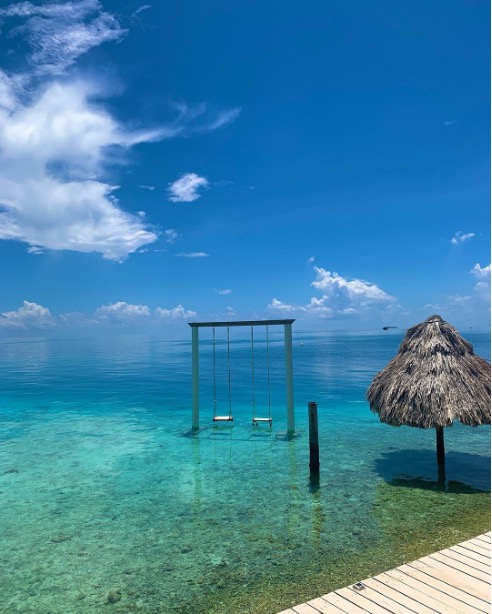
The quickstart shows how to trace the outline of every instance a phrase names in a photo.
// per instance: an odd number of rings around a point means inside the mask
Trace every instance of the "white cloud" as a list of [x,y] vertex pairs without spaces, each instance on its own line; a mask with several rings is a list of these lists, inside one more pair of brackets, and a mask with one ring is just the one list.
[[209,121],[206,126],[206,130],[215,130],[231,123],[240,115],[241,109],[239,108],[234,108],[229,110],[223,111],[218,113],[216,117]]
[[239,115],[242,109],[238,107],[215,112],[209,109],[207,103],[203,102],[195,104],[188,104],[180,102],[173,105],[178,113],[178,122],[187,126],[187,134],[213,131],[221,128],[233,122]]
[[0,214],[0,239],[19,240],[27,243],[39,252],[43,248],[57,250],[69,250],[83,252],[99,252],[106,258],[117,261],[122,260],[141,247],[156,240],[157,236],[154,232],[146,230],[139,217],[126,213],[118,208],[118,202],[110,193],[115,189],[106,184],[94,181],[72,182],[61,182],[45,177],[38,180],[14,181],[7,179],[0,170],[0,204],[7,210]]
[[447,296],[438,304],[429,304],[424,306],[423,311],[428,314],[433,313],[438,313],[448,320],[453,322],[455,326],[460,326],[464,328],[468,328],[472,325],[482,327],[488,318],[487,315],[490,309],[491,291],[490,276],[491,278],[491,264],[483,267],[478,262],[469,273],[477,280],[473,288],[474,291],[467,294],[456,294]]
[[18,157],[39,175],[43,170],[48,176],[90,179],[103,170],[107,163],[118,160],[107,151],[111,147],[118,147],[124,150],[141,143],[159,140],[168,135],[168,131],[164,129],[129,131],[115,120],[95,99],[110,94],[101,87],[87,81],[79,80],[65,83],[51,82],[24,105],[19,103],[7,113],[2,113],[1,133],[3,154],[6,162]]
[[376,285],[372,283],[357,279],[349,281],[339,275],[335,272],[332,273],[320,267],[313,267],[316,274],[316,279],[311,285],[320,290],[323,290],[329,298],[351,302],[367,303],[381,301],[393,301],[394,298],[387,294]]
[[114,94],[113,88],[91,78],[77,79],[70,75],[78,58],[104,42],[120,40],[126,33],[114,16],[104,11],[99,0],[79,0],[63,2],[49,1],[39,5],[28,2],[19,2],[0,9],[5,34],[19,34],[31,50],[25,54],[29,65],[21,72],[8,74],[0,69],[0,240],[13,240],[27,243],[30,253],[40,253],[45,249],[100,253],[109,260],[120,261],[158,239],[158,232],[140,216],[125,212],[116,196],[117,185],[106,180],[108,169],[123,161],[128,151],[136,145],[218,128],[237,116],[236,110],[211,113],[205,104],[192,106],[184,104],[176,106],[177,117],[166,125],[149,129],[128,128],[116,119],[107,108],[104,99]]
[[478,262],[470,272],[478,281],[474,287],[475,292],[477,293],[481,300],[486,302],[490,302],[491,298],[491,264],[488,265],[482,268]]
[[133,18],[135,17],[142,12],[151,8],[151,5],[142,5],[132,13],[131,18]]
[[197,200],[202,195],[198,193],[198,189],[208,187],[209,183],[207,179],[198,175],[195,173],[185,173],[178,179],[169,185],[168,191],[170,195],[168,200],[175,202],[191,202]]
[[446,120],[448,121],[444,121],[444,125],[447,126],[455,125],[457,122],[457,120]]
[[124,322],[126,323],[144,318],[148,318],[150,315],[150,309],[145,305],[134,305],[122,301],[98,307],[94,314],[95,319],[101,321]]
[[65,313],[55,316],[51,314],[49,309],[33,302],[24,301],[22,306],[14,311],[5,312],[0,314],[0,329],[25,330],[54,329],[71,329],[106,326],[118,328],[122,326],[134,327],[149,326],[159,326],[165,320],[171,323],[197,317],[197,311],[186,309],[180,304],[175,307],[167,309],[159,307],[152,312],[147,305],[137,305],[121,301],[98,307],[91,317],[79,311]]
[[46,308],[33,302],[23,301],[23,305],[18,310],[2,313],[0,317],[0,327],[27,329],[45,329],[53,326],[54,320],[51,315],[50,311]]
[[81,312],[69,312],[67,313],[62,313],[56,317],[56,324],[63,328],[78,328],[83,327],[85,328],[92,325],[98,321],[90,318],[85,314]]
[[346,314],[345,312],[347,308],[340,309],[338,314],[329,305],[328,297],[324,296],[320,298],[312,297],[308,305],[303,309],[312,315],[323,318],[331,318],[337,315],[348,315],[356,312],[355,310],[349,309]]
[[204,252],[191,252],[189,253],[181,253],[177,254],[178,257],[182,257],[194,259],[195,258],[201,258],[208,257],[208,254]]
[[197,312],[190,310],[185,310],[181,304],[171,309],[157,308],[155,312],[157,316],[165,318],[178,319],[187,319],[192,318],[197,316]]
[[172,229],[168,229],[164,231],[164,233],[165,239],[167,243],[171,244],[175,242],[179,237],[179,235],[176,230]]
[[450,242],[454,245],[458,245],[467,241],[475,237],[475,233],[464,233],[461,231],[459,231],[455,233],[455,235],[451,238]]
[[305,308],[295,305],[291,305],[274,298],[268,306],[268,308],[272,310],[276,310],[284,312],[305,311]]
[[15,109],[18,104],[17,97],[17,91],[22,84],[22,79],[16,79],[15,77],[9,76],[0,69],[0,110],[7,112]]
[[324,296],[320,298],[312,297],[307,305],[298,305],[286,303],[274,298],[268,306],[268,309],[275,311],[279,311],[286,314],[306,314],[310,316],[323,319],[327,318],[344,317],[356,314],[355,310],[351,308],[346,308],[336,312],[333,308],[328,305],[327,297]]
[[220,295],[228,295],[232,293],[232,290],[230,289],[224,289],[220,290],[216,290],[216,292]]
[[32,246],[27,249],[28,253],[38,255],[43,254],[45,253],[43,249],[37,246]]
[[[36,98],[26,104],[16,103],[13,108],[0,108],[0,239],[21,241],[38,249],[69,250],[83,252],[99,252],[107,259],[122,260],[143,246],[156,240],[158,235],[138,217],[121,210],[114,194],[117,187],[92,178],[102,173],[107,163],[111,161],[107,152],[110,147],[124,150],[139,142],[160,139],[159,131],[129,132],[115,121],[108,113],[91,99],[98,93],[91,84],[78,81],[73,83],[52,83]],[[4,83],[9,79],[4,74]]]
[[268,306],[268,309],[293,314],[304,314],[317,318],[350,318],[375,310],[380,311],[389,305],[393,308],[396,303],[395,298],[389,295],[372,283],[357,279],[350,281],[336,274],[319,267],[313,267],[317,278],[311,285],[324,292],[321,297],[312,297],[308,303],[304,305],[289,304],[274,298]]
[[470,273],[480,280],[486,280],[490,281],[491,275],[491,264],[488,265],[482,268],[480,264],[476,263]]
[[29,2],[16,3],[0,10],[0,18],[16,17],[26,19],[25,23],[13,30],[12,34],[19,34],[27,38],[33,51],[27,58],[38,74],[62,75],[83,54],[105,42],[121,39],[127,31],[121,28],[114,16],[101,10],[103,6],[96,0],[79,0],[70,2],[48,2],[42,5],[35,5]]

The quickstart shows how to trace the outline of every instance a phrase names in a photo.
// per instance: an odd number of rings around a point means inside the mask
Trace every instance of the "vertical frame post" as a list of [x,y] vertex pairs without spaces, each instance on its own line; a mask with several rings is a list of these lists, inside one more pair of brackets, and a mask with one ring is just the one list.
[[292,345],[292,328],[291,323],[284,324],[285,363],[286,373],[286,390],[287,412],[287,432],[292,434],[295,430],[294,404],[293,381],[293,368]]
[[192,328],[192,430],[199,430],[199,346],[198,327],[194,326]]

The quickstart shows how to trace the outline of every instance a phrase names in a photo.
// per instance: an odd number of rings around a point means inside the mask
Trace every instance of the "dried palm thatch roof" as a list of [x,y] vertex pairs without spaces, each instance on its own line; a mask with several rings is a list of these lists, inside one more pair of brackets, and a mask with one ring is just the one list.
[[367,392],[371,410],[379,414],[381,421],[394,426],[406,425],[422,428],[435,428],[449,426],[456,420],[471,426],[490,424],[491,397],[490,392],[490,363],[474,354],[472,345],[462,338],[456,329],[435,314],[423,322],[409,329],[396,355],[383,370],[377,374]]

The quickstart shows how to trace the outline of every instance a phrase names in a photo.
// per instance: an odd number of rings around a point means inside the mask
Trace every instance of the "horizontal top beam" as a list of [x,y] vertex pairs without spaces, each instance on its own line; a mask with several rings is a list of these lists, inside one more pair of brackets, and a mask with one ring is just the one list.
[[215,322],[192,322],[188,323],[190,327],[226,327],[249,326],[283,325],[291,324],[296,320],[292,319],[282,319],[280,320],[265,320],[243,321]]

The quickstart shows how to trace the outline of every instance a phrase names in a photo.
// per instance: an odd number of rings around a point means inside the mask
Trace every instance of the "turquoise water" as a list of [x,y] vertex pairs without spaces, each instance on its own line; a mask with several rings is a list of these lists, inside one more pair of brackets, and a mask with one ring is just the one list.
[[[336,587],[329,584],[392,566],[400,544],[394,516],[405,512],[408,531],[425,533],[429,504],[446,511],[439,538],[453,543],[460,534],[462,518],[483,517],[483,495],[477,491],[490,491],[490,428],[451,427],[446,433],[448,491],[427,493],[436,479],[434,431],[384,426],[369,409],[364,394],[374,375],[394,355],[402,338],[400,334],[356,334],[326,333],[294,335],[294,379],[296,410],[296,437],[286,438],[285,386],[282,336],[271,335],[269,346],[270,377],[267,370],[265,340],[259,332],[255,347],[255,397],[258,413],[268,413],[268,397],[274,426],[253,428],[250,341],[236,336],[231,344],[231,392],[234,416],[233,425],[213,424],[212,344],[203,334],[201,348],[201,432],[191,437],[191,343],[171,342],[148,337],[129,336],[77,339],[2,339],[0,367],[0,613],[72,614],[98,612],[244,612],[273,613],[306,598],[303,587],[311,597]],[[321,474],[319,487],[309,481],[307,402],[318,402]],[[216,348],[217,412],[228,413],[228,369],[225,339],[218,338]],[[466,336],[479,354],[490,360],[489,336],[472,332]]]

